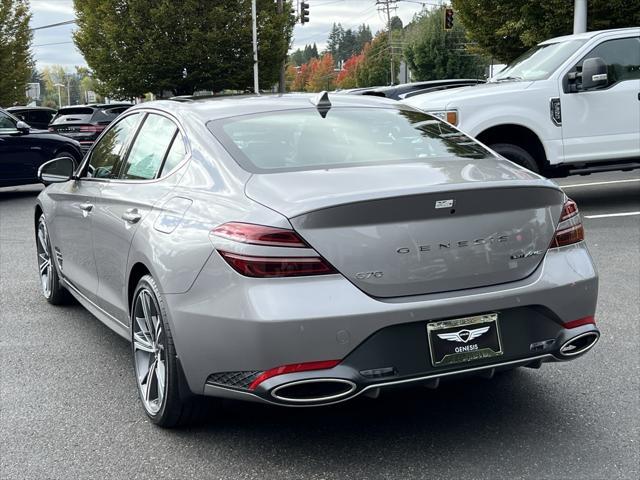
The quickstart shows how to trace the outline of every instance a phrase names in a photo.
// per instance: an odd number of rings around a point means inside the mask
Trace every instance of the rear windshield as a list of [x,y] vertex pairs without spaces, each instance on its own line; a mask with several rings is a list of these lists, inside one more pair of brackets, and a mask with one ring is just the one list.
[[94,109],[85,107],[74,107],[72,108],[63,108],[59,110],[57,114],[52,123],[53,124],[61,123],[66,122],[88,122],[91,118],[94,112]]
[[416,110],[401,108],[358,108],[334,107],[329,110],[324,119],[315,108],[274,112],[234,117],[209,122],[208,127],[243,168],[251,172],[260,173],[330,168],[369,164],[399,163],[434,158],[458,157],[481,158],[492,156],[489,152],[471,139],[447,124]]

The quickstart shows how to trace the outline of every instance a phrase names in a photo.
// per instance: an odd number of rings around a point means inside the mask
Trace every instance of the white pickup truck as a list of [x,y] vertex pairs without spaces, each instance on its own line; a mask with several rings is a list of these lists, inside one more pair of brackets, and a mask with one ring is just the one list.
[[541,43],[518,58],[486,84],[407,97],[404,102],[448,121],[509,159],[530,169],[552,177],[612,170],[629,170],[640,167],[640,28],[630,28],[590,32],[555,38]]

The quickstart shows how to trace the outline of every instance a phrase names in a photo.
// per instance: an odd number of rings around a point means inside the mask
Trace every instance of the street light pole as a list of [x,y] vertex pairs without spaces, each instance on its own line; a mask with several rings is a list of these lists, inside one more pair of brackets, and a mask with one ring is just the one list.
[[587,18],[587,0],[575,0],[574,5],[574,21],[573,32],[574,34],[586,32]]
[[58,83],[53,85],[56,87],[57,87],[58,90],[59,108],[62,108],[61,93],[60,88],[65,86],[62,84]]
[[[285,59],[283,58],[281,62],[279,76],[279,86],[278,90],[280,94],[285,94]],[[277,11],[280,15],[284,13],[284,9],[283,0],[278,0],[277,5]]]
[[252,0],[251,9],[252,7],[252,30],[253,50],[254,72],[254,92],[258,95],[260,94],[259,90],[258,71],[258,61],[257,38],[257,27],[256,0]]

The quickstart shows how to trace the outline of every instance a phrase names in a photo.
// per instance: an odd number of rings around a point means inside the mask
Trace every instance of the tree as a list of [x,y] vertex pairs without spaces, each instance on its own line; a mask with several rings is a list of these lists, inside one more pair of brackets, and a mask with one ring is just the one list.
[[343,40],[344,32],[343,28],[340,23],[333,23],[332,28],[329,34],[327,42],[326,51],[331,54],[333,58],[338,58],[339,53],[341,44]]
[[391,79],[390,68],[390,49],[388,43],[388,37],[386,32],[379,32],[370,44],[366,44],[362,52],[363,56],[362,62],[360,63],[356,72],[357,84],[362,87],[369,86],[381,86],[390,84]]
[[315,42],[313,45],[305,45],[304,50],[299,48],[294,51],[289,57],[289,62],[293,63],[294,65],[299,66],[303,64],[308,62],[312,58],[318,58],[319,56],[316,44]]
[[330,53],[326,53],[319,59],[312,59],[309,64],[309,73],[305,90],[311,92],[319,92],[325,90],[333,90],[335,87],[335,79],[336,75],[334,69],[334,59]]
[[357,31],[355,35],[356,35],[356,43],[355,52],[359,53],[364,49],[365,45],[373,40],[373,37],[369,26],[363,23],[363,24],[359,26]]
[[[73,39],[100,83],[101,92],[119,98],[136,97],[150,91],[160,94],[165,90],[177,95],[191,94],[197,90],[252,89],[253,69],[251,30],[250,0],[212,0],[205,2],[197,0],[130,0],[124,1],[102,0],[74,0],[78,28]],[[291,2],[286,2],[284,13],[278,15],[276,5],[272,0],[257,0],[258,50],[261,88],[269,88],[277,82],[280,64],[289,46],[293,24],[290,14]]]
[[342,70],[338,74],[336,81],[336,87],[343,89],[347,89],[359,87],[357,72],[359,68],[362,68],[364,60],[364,52],[351,57],[344,62]]
[[[455,23],[462,22],[466,28],[470,38],[477,43],[478,49],[502,62],[508,62],[539,42],[546,39],[572,33],[574,8],[574,2],[566,0],[451,0],[455,11]],[[588,5],[587,30],[597,30],[640,25],[640,0],[589,0]]]
[[32,33],[29,28],[29,22],[31,17],[28,0],[0,0],[0,105],[9,106],[19,103],[24,103],[26,99],[25,91],[32,74],[34,63],[30,51],[32,39]]
[[482,58],[469,52],[465,47],[466,39],[465,29],[460,22],[455,22],[452,31],[443,31],[444,7],[429,11],[425,11],[416,17],[408,29],[404,54],[407,63],[417,80],[428,80],[450,78],[475,78],[483,74],[485,62]]

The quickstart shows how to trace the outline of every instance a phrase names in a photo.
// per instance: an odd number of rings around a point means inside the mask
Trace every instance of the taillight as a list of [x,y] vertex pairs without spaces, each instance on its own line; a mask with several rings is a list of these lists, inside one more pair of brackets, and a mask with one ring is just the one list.
[[231,222],[219,226],[212,230],[211,234],[234,241],[256,245],[287,247],[304,248],[309,247],[294,231],[290,230],[247,223]]
[[329,360],[325,361],[310,362],[286,365],[267,370],[259,375],[249,386],[249,390],[254,390],[263,382],[272,377],[289,373],[292,373],[308,371],[329,369],[334,367],[340,363],[340,360]]
[[84,126],[80,126],[80,132],[91,133],[98,133],[103,131],[106,127],[103,125],[82,125]]
[[336,273],[335,269],[323,259],[319,257],[262,257],[243,255],[222,251],[218,251],[227,262],[231,266],[240,274],[250,277],[264,278],[269,277],[284,277],[318,275]]
[[584,230],[577,205],[573,200],[567,199],[563,207],[559,223],[549,248],[555,248],[570,245],[584,240]]
[[265,247],[296,248],[304,248],[316,255],[306,256],[302,255],[286,256],[274,249],[274,255],[266,255],[261,251],[259,256],[236,253],[218,248],[218,251],[224,260],[237,272],[245,276],[258,278],[308,276],[330,274],[337,273],[333,266],[315,252],[311,248],[297,233],[292,230],[254,224],[231,222],[217,227],[211,231],[211,235],[237,242]]

